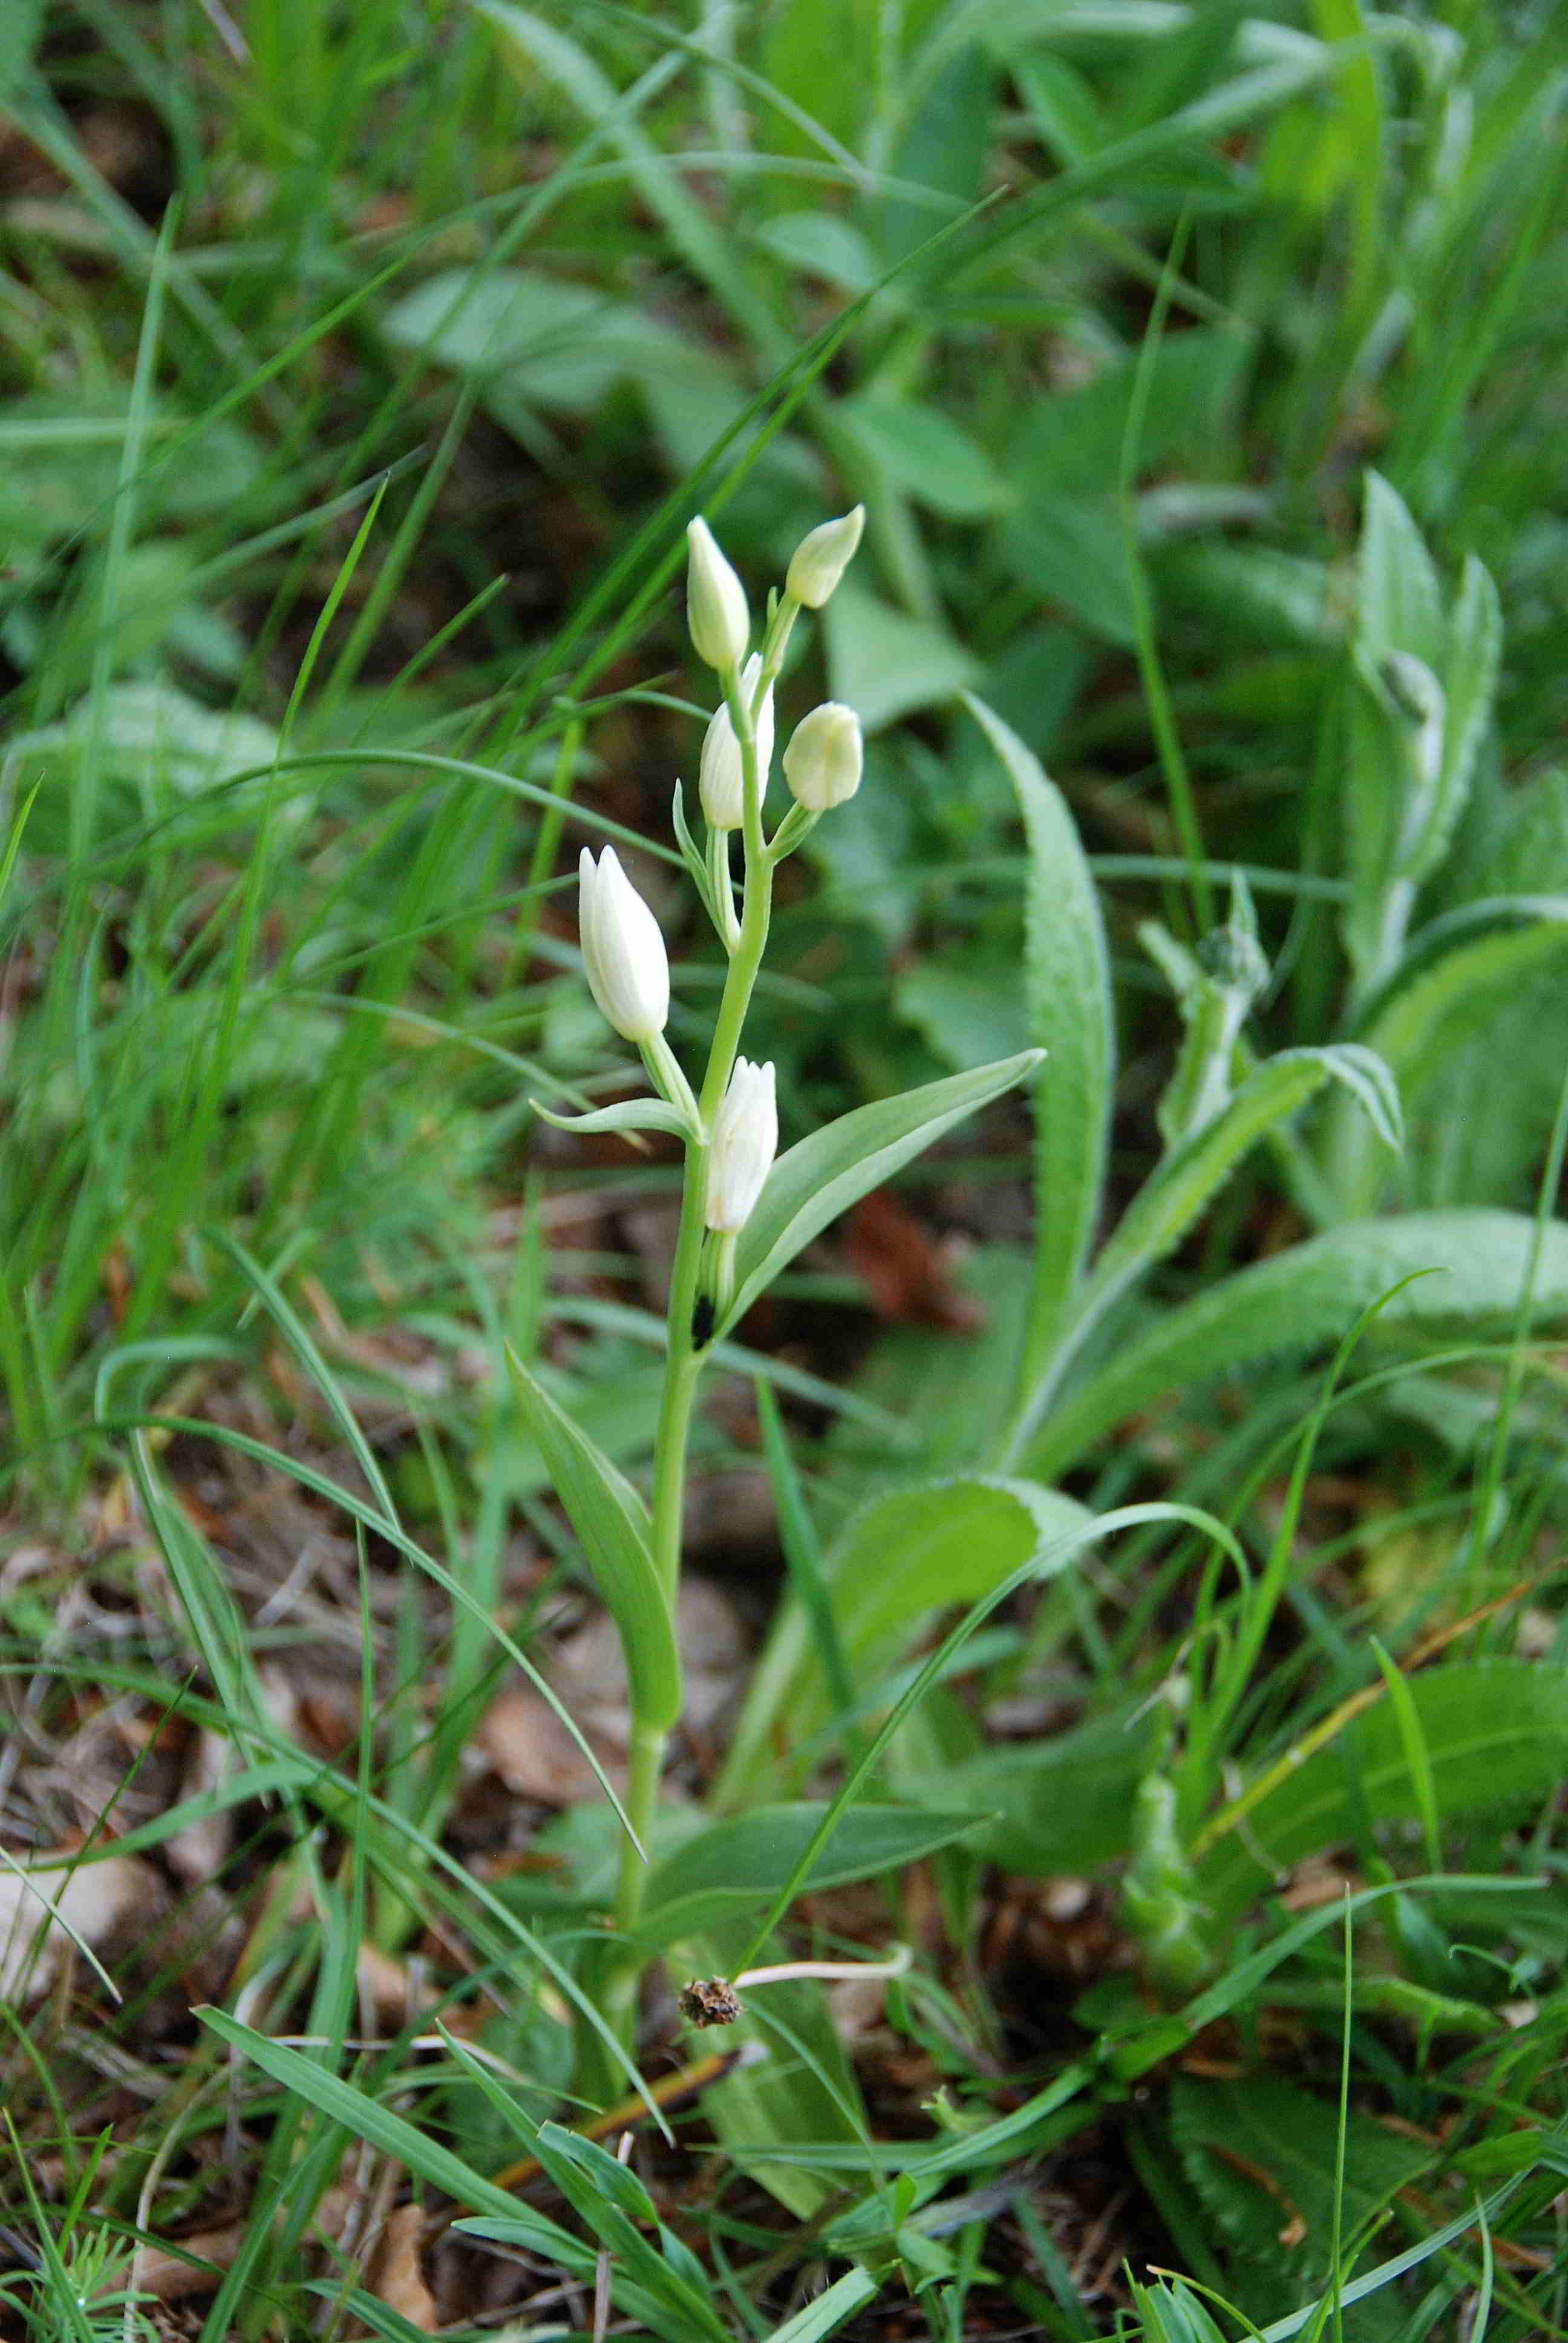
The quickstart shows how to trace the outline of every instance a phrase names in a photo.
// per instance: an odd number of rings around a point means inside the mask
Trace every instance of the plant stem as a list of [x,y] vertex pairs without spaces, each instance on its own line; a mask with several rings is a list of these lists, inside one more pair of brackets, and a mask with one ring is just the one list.
[[[709,1152],[706,1135],[729,1083],[769,930],[773,870],[763,842],[752,706],[743,701],[733,675],[726,679],[727,694],[741,754],[745,802],[746,881],[739,930],[729,963],[698,1108],[704,1137],[688,1142],[680,1220],[671,1274],[665,1375],[657,1435],[651,1513],[651,1550],[662,1590],[673,1615],[679,1583],[687,1453],[692,1413],[705,1353],[694,1344],[693,1322],[699,1294],[706,1230],[705,1207]],[[667,1736],[634,1719],[626,1812],[638,1840],[647,1846],[657,1804]],[[645,1865],[630,1836],[622,1842],[616,1913],[617,1936],[627,1941],[634,1936],[642,1905]],[[607,2013],[628,2047],[633,2038],[640,1959],[629,1943],[610,1976]]]

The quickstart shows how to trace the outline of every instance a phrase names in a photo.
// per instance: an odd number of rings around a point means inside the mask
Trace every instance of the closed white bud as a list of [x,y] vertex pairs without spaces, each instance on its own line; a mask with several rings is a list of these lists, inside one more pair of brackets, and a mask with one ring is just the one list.
[[[721,704],[709,724],[702,746],[699,769],[699,795],[703,814],[711,828],[727,831],[742,826],[744,812],[744,786],[740,747],[727,704]],[[754,719],[759,806],[768,786],[775,738],[774,692],[770,686]],[[752,654],[742,671],[739,689],[743,701],[751,704],[760,672],[760,654]]]
[[864,524],[864,506],[857,505],[850,512],[816,527],[799,542],[787,571],[786,592],[793,600],[809,608],[819,609],[829,599],[858,547]]
[[699,516],[689,524],[688,621],[691,642],[700,659],[721,672],[739,666],[746,654],[749,633],[749,618],[745,592],[739,577],[717,544],[705,520]]
[[798,804],[809,812],[819,813],[845,802],[856,793],[861,779],[863,749],[860,727],[854,711],[840,703],[830,701],[815,708],[796,729],[783,754],[782,768],[789,789]]
[[708,1166],[705,1214],[708,1228],[730,1236],[743,1229],[755,1207],[776,1155],[778,1138],[774,1063],[757,1065],[741,1057],[736,1061],[726,1092],[716,1113]]
[[610,1025],[627,1040],[645,1043],[661,1032],[668,1018],[669,974],[667,950],[656,918],[624,873],[614,850],[607,845],[596,868],[590,850],[583,848],[579,861],[579,940],[585,970],[596,1003]]

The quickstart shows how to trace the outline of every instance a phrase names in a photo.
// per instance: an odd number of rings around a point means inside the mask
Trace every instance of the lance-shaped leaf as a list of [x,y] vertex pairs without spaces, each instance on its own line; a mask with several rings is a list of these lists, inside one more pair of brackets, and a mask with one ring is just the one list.
[[1376,1332],[1437,1342],[1461,1331],[1483,1335],[1506,1331],[1518,1312],[1522,1286],[1533,1263],[1533,1317],[1538,1328],[1568,1324],[1568,1223],[1552,1222],[1543,1231],[1537,1257],[1535,1224],[1524,1214],[1461,1208],[1347,1223],[1213,1284],[1182,1305],[1161,1313],[1056,1410],[1026,1456],[1030,1472],[1051,1478],[1122,1421],[1166,1394],[1282,1354],[1318,1350],[1340,1338],[1365,1309],[1388,1295]]
[[1151,1265],[1171,1252],[1253,1144],[1302,1107],[1331,1081],[1342,1081],[1364,1108],[1382,1139],[1397,1147],[1401,1137],[1397,1091],[1388,1070],[1373,1052],[1356,1044],[1282,1051],[1255,1069],[1220,1111],[1166,1155],[1132,1201],[1094,1265],[1064,1339],[1043,1374],[1035,1379],[1007,1449],[1010,1464],[1029,1453],[1070,1365],[1108,1308]]
[[1042,1051],[1030,1050],[886,1101],[879,1101],[850,1111],[799,1142],[779,1159],[738,1244],[736,1295],[719,1331],[733,1325],[786,1265],[837,1217],[952,1127],[1027,1077],[1042,1060]]
[[531,1375],[508,1346],[508,1356],[527,1426],[544,1457],[557,1492],[584,1550],[621,1639],[636,1712],[640,1721],[662,1731],[677,1722],[681,1702],[680,1666],[674,1629],[652,1554],[648,1509],[629,1483]]
[[1098,895],[1068,804],[1027,746],[977,697],[962,698],[1005,768],[1020,801],[1029,854],[1026,905],[1028,1037],[1050,1056],[1050,1075],[1035,1088],[1035,1263],[1023,1368],[1027,1377],[1044,1364],[1081,1272],[1100,1208],[1114,1071],[1114,1030],[1106,946]]
[[1484,566],[1473,555],[1466,558],[1458,597],[1449,622],[1447,653],[1440,674],[1445,699],[1442,757],[1432,807],[1422,834],[1412,875],[1419,880],[1436,870],[1445,855],[1470,792],[1480,747],[1491,718],[1502,646],[1502,613],[1496,588]]
[[1222,1110],[1165,1158],[1136,1196],[1095,1264],[1090,1287],[1100,1308],[1142,1270],[1171,1251],[1251,1147],[1332,1081],[1342,1082],[1365,1110],[1380,1137],[1392,1148],[1401,1144],[1398,1097],[1388,1070],[1372,1051],[1356,1044],[1282,1051],[1254,1070]]
[[656,1098],[647,1097],[618,1102],[575,1116],[558,1115],[534,1100],[530,1101],[534,1112],[555,1128],[575,1133],[627,1132],[655,1130],[683,1137],[689,1133],[687,1120],[675,1107]]

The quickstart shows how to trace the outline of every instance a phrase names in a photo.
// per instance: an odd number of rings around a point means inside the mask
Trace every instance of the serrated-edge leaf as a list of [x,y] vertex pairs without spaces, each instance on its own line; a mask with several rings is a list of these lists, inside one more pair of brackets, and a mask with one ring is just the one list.
[[1172,1250],[1238,1163],[1259,1140],[1302,1106],[1331,1080],[1344,1081],[1372,1118],[1381,1136],[1396,1141],[1392,1077],[1372,1052],[1357,1044],[1338,1044],[1282,1051],[1255,1069],[1219,1113],[1169,1154],[1137,1195],[1095,1264],[1089,1287],[1099,1308],[1144,1270]]
[[1115,1037],[1107,949],[1099,897],[1068,802],[1023,741],[978,697],[965,693],[962,702],[981,728],[1011,781],[1020,804],[1029,856],[1026,903],[1026,975],[1030,1040],[1047,1051],[1050,1072],[1031,1091],[1035,1127],[1035,1263],[1024,1363],[1026,1376],[1043,1365],[1083,1269],[1101,1205],[1114,1075]]
[[989,1103],[1028,1075],[1040,1062],[1041,1053],[1032,1050],[851,1111],[790,1148],[777,1162],[738,1244],[736,1292],[719,1331],[729,1331],[794,1257],[844,1211],[894,1173],[957,1122]]
[[[1050,1479],[1121,1422],[1178,1387],[1188,1388],[1283,1353],[1314,1350],[1341,1337],[1360,1313],[1385,1294],[1392,1297],[1376,1320],[1379,1332],[1505,1329],[1513,1322],[1535,1243],[1535,1225],[1528,1216],[1474,1207],[1352,1222],[1241,1271],[1170,1311],[1129,1342],[1081,1389],[1070,1394],[1027,1453],[1030,1471]],[[1533,1294],[1537,1327],[1568,1322],[1568,1223],[1553,1222],[1544,1230]]]
[[1432,923],[1412,939],[1400,963],[1362,1006],[1359,1028],[1368,1042],[1403,1080],[1418,1075],[1427,1051],[1487,1021],[1503,1003],[1497,996],[1503,986],[1513,990],[1542,960],[1549,960],[1568,942],[1568,895],[1492,899],[1469,905]]
[[524,1415],[619,1633],[638,1715],[657,1729],[668,1729],[678,1717],[681,1695],[680,1662],[673,1624],[652,1556],[648,1512],[632,1485],[539,1384],[508,1345],[507,1355]]
[[[1422,1732],[1436,1810],[1450,1820],[1516,1806],[1552,1795],[1568,1764],[1568,1670],[1501,1657],[1435,1665],[1408,1678],[1405,1688]],[[1198,1879],[1205,1901],[1220,1915],[1238,1908],[1302,1856],[1339,1844],[1352,1835],[1361,1812],[1381,1821],[1420,1818],[1422,1791],[1412,1776],[1402,1722],[1392,1707],[1381,1704],[1351,1720],[1332,1743],[1310,1754],[1245,1812],[1244,1826],[1227,1832],[1199,1862]],[[1347,1784],[1347,1765],[1356,1784],[1353,1801]]]

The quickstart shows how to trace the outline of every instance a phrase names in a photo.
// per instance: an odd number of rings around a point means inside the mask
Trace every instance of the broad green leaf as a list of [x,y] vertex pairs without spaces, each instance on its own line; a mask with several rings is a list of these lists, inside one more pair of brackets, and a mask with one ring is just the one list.
[[[1321,1349],[1342,1336],[1360,1313],[1385,1295],[1392,1296],[1375,1321],[1374,1333],[1434,1340],[1460,1332],[1497,1334],[1513,1323],[1535,1240],[1534,1224],[1525,1215],[1465,1208],[1350,1222],[1215,1283],[1182,1305],[1162,1312],[1061,1403],[1027,1454],[1030,1470],[1052,1478],[1121,1422],[1172,1390],[1187,1389],[1276,1355]],[[1533,1322],[1541,1327],[1568,1323],[1568,1224],[1552,1222],[1544,1232],[1533,1292]]]
[[1137,641],[1136,615],[1121,520],[1110,497],[1094,495],[1074,488],[1039,488],[1007,518],[1002,535],[1013,571],[1022,583],[1072,614],[1094,633],[1128,649]]
[[1008,487],[979,444],[940,409],[922,402],[869,393],[839,406],[839,417],[891,480],[914,501],[951,518],[975,519],[994,512],[1008,501]]
[[[862,294],[873,288],[883,273],[883,265],[862,233],[838,215],[819,211],[789,212],[758,224],[754,236],[774,257],[804,275],[818,277],[850,294]],[[896,287],[890,287],[886,297],[895,300],[900,297]]]
[[[1232,2078],[1177,2075],[1167,2118],[1185,2173],[1219,2227],[1246,2258],[1266,2262],[1271,2273],[1322,2277],[1332,2248],[1341,2123],[1339,2107],[1278,2075],[1263,2071]],[[1392,2132],[1370,2115],[1352,2108],[1346,2117],[1343,2180],[1343,2234],[1349,2235],[1433,2165],[1432,2149]],[[1289,2215],[1300,2216],[1303,2232],[1293,2246],[1282,2249],[1281,2230]]]
[[[1092,1517],[1077,1501],[1030,1482],[973,1476],[922,1483],[875,1498],[850,1520],[824,1568],[846,1656],[858,1678],[873,1678],[931,1614],[982,1599],[1069,1533],[1088,1529]],[[734,1733],[726,1778],[747,1779],[749,1768],[762,1767],[784,1719],[793,1740],[824,1715],[823,1694],[810,1666],[810,1631],[801,1604],[792,1598],[781,1607]]]
[[216,789],[232,777],[266,769],[279,753],[278,735],[268,726],[243,713],[216,714],[164,681],[128,681],[109,687],[96,709],[85,699],[59,722],[13,737],[7,745],[9,758],[30,775],[43,766],[46,783],[56,774],[69,783],[88,754],[101,758],[106,773],[146,789],[165,789],[180,797],[194,797]]
[[577,412],[598,405],[619,379],[686,364],[686,354],[669,328],[588,286],[525,268],[445,269],[395,304],[383,325],[387,338],[402,348],[424,350],[431,359],[460,372],[477,372],[494,378],[508,400]]
[[630,1483],[542,1388],[508,1346],[508,1356],[527,1428],[544,1455],[551,1477],[619,1632],[637,1712],[648,1725],[666,1729],[678,1718],[681,1697],[680,1663],[673,1626],[651,1552],[649,1521],[646,1506]]
[[1044,1739],[987,1749],[933,1775],[914,1772],[900,1777],[906,1795],[960,1799],[992,1815],[976,1826],[966,1842],[970,1852],[1028,1878],[1086,1873],[1122,1858],[1130,1852],[1133,1802],[1139,1784],[1149,1769],[1159,1720],[1147,1704]]
[[829,674],[833,697],[855,709],[868,735],[879,730],[915,709],[945,700],[974,680],[977,667],[968,651],[945,629],[902,613],[848,578],[837,590],[823,613]]
[[1114,1072],[1115,1034],[1106,944],[1098,895],[1070,809],[1030,750],[981,700],[966,694],[965,701],[1011,779],[1022,809],[1028,850],[1026,982],[1030,1040],[1047,1051],[1048,1069],[1034,1087],[1036,1255],[1024,1370],[1030,1377],[1043,1364],[1081,1274],[1101,1206]]
[[1399,1145],[1398,1100],[1387,1070],[1372,1052],[1353,1043],[1282,1051],[1252,1071],[1222,1110],[1165,1158],[1135,1197],[1094,1264],[1088,1291],[1098,1309],[1174,1247],[1239,1162],[1256,1142],[1301,1108],[1331,1081],[1342,1081],[1365,1110],[1382,1139],[1390,1146]]
[[959,1121],[995,1100],[1033,1071],[1042,1053],[1029,1051],[853,1110],[790,1148],[776,1163],[737,1246],[735,1298],[719,1331],[731,1327],[788,1263],[836,1218],[861,1197],[890,1179],[906,1163]]
[[[837,2194],[833,2174],[810,2168],[810,2154],[825,2147],[852,2154],[865,2152],[871,2132],[859,2085],[837,2029],[823,1985],[815,1979],[794,1979],[769,1985],[746,1995],[742,2016],[724,2036],[726,2046],[759,2045],[768,2055],[739,2066],[704,2095],[703,2110],[734,2164],[765,2187],[799,2220],[809,2219]],[[720,1929],[685,1947],[696,1976],[733,1976],[748,1955],[739,1928]],[[759,1959],[769,1964],[789,1958],[785,1946],[774,1940],[759,1946]]]
[[[788,1880],[821,1823],[827,1807],[820,1804],[797,1803],[759,1807],[704,1830],[656,1867],[647,1884],[638,1936],[664,1945],[745,1916],[749,1906],[770,1899]],[[979,1811],[941,1806],[856,1805],[847,1810],[802,1882],[802,1891],[825,1889],[901,1870],[961,1838],[985,1818]]]
[[[1490,1815],[1527,1816],[1556,1792],[1568,1767],[1568,1671],[1536,1662],[1498,1658],[1437,1665],[1408,1676],[1405,1685],[1430,1768],[1430,1789],[1437,1813],[1448,1823]],[[1375,1823],[1417,1820],[1423,1803],[1422,1785],[1412,1774],[1406,1726],[1386,1698],[1352,1720],[1333,1742],[1281,1771],[1281,1777],[1198,1862],[1198,1879],[1204,1898],[1221,1917],[1239,1910],[1303,1856],[1332,1849],[1351,1840],[1363,1815]]]

